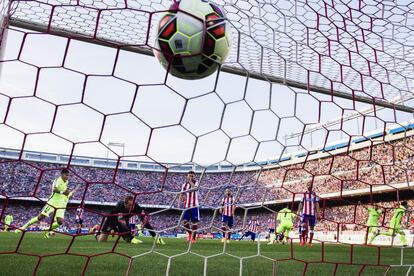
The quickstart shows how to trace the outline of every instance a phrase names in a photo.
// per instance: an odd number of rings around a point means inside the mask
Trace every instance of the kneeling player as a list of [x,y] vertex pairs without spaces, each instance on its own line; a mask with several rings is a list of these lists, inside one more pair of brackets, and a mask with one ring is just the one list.
[[[116,231],[126,242],[134,244],[138,244],[143,242],[134,237],[130,230],[129,220],[132,216],[137,215],[139,216],[144,225],[144,228],[148,229],[150,235],[154,238],[156,237],[156,233],[154,232],[152,227],[149,223],[141,207],[137,203],[133,204],[134,199],[133,196],[126,196],[124,200],[117,203],[115,207],[110,211],[111,216],[108,216],[105,220],[100,231],[96,234],[96,238],[98,242],[102,242],[107,241],[108,235],[112,232]],[[158,244],[165,244],[162,238],[158,238],[157,241]]]
[[254,242],[259,231],[260,225],[256,217],[249,222],[247,230],[239,239],[239,241],[246,237],[250,236],[250,239]]
[[232,229],[234,219],[235,211],[236,208],[234,204],[234,198],[230,189],[226,189],[224,198],[222,200],[222,207],[219,211],[222,215],[222,227],[223,235],[222,242],[226,242],[229,243],[231,238],[231,234],[230,230]]
[[301,223],[300,246],[303,246],[307,241],[307,233],[309,227],[309,239],[308,243],[311,247],[314,234],[314,229],[316,222],[317,215],[319,214],[319,199],[316,195],[312,190],[312,183],[309,183],[307,186],[308,191],[303,194],[303,198],[299,205],[298,212],[298,216],[300,212],[302,217]]

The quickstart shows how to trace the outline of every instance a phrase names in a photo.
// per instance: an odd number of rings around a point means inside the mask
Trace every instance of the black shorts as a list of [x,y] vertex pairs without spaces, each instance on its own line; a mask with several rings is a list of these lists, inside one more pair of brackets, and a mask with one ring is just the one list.
[[112,231],[110,230],[118,231],[116,232],[123,233],[130,232],[130,228],[124,223],[120,222],[115,218],[106,218],[102,226],[101,231],[101,232],[108,233]]
[[106,218],[101,229],[97,234],[96,232],[96,236],[100,234],[101,233],[108,234],[113,230],[117,232],[125,241],[130,242],[133,238],[133,236],[129,227],[124,223],[120,222],[115,218]]
[[76,219],[75,222],[77,224],[83,224],[83,219]]

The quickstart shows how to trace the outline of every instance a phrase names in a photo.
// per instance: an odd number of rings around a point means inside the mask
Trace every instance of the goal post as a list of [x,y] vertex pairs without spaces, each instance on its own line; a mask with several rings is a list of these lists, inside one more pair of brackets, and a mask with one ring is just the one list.
[[[163,69],[153,57],[154,31],[159,15],[169,9],[170,1],[90,0],[71,1],[63,0],[0,0],[0,229],[16,230],[42,210],[50,195],[51,184],[63,167],[70,170],[69,189],[78,189],[69,202],[65,223],[57,228],[58,237],[32,248],[29,243],[52,226],[42,221],[20,235],[6,236],[6,249],[0,249],[0,256],[35,259],[28,274],[48,274],[49,259],[66,257],[77,259],[70,272],[83,274],[98,271],[97,263],[108,269],[121,268],[127,275],[136,273],[144,260],[160,263],[156,273],[176,276],[184,269],[201,275],[220,274],[256,275],[257,271],[268,275],[300,274],[304,275],[372,272],[385,275],[390,271],[412,272],[413,235],[410,223],[412,201],[414,130],[413,117],[414,53],[411,5],[393,2],[296,0],[270,1],[212,1],[225,9],[233,41],[229,57],[216,73],[202,80],[185,80],[174,77]],[[134,249],[124,247],[125,233],[107,231],[110,247],[100,244],[88,250],[84,245],[94,242],[93,234],[100,231],[114,206],[128,195],[145,209],[145,213],[135,218],[136,232],[148,237]],[[306,240],[314,232],[298,208],[309,188],[316,193],[321,211],[317,215],[313,247],[300,248],[298,226],[306,225]],[[264,241],[276,223],[278,212],[288,205],[294,215],[291,232],[285,245]],[[381,234],[371,246],[366,244],[372,226],[367,226],[368,208],[381,208],[377,226]],[[399,237],[389,231],[391,218],[404,200],[409,202]],[[197,191],[200,221],[188,223],[189,199]],[[234,224],[218,211],[225,208],[226,201],[236,206]],[[74,233],[76,211],[79,207],[85,215],[84,229]],[[194,171],[197,184],[186,190],[190,171]],[[171,245],[163,246],[159,238],[171,238]],[[202,241],[198,244],[191,241],[193,233]],[[400,248],[405,235],[409,248]],[[18,214],[12,223],[5,215]],[[230,231],[230,241],[219,240]],[[47,247],[47,242],[55,243],[57,249]]]

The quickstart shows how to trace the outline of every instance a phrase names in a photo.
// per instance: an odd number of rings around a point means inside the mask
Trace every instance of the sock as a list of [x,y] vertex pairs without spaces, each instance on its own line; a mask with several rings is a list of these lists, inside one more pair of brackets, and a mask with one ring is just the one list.
[[226,228],[224,227],[221,228],[223,233],[223,238],[226,238],[227,234],[226,232]]
[[375,234],[371,234],[371,238],[370,236],[368,243],[372,243],[374,239],[375,239],[377,235]]
[[405,238],[405,233],[402,231],[400,231],[399,235],[400,233],[400,238],[403,246],[406,246],[407,245],[406,236]]
[[60,224],[55,221],[51,226],[51,230],[53,230],[57,229],[60,225]]
[[146,228],[152,237],[155,238],[156,236],[156,232],[152,229],[155,229],[147,222],[144,226],[144,228]]
[[190,226],[189,222],[185,222],[184,225],[185,230],[190,236],[191,234]]
[[192,239],[194,239],[195,241],[196,237],[196,231],[198,227],[197,224],[194,224],[192,227]]
[[37,217],[33,217],[33,218],[29,220],[26,224],[21,227],[22,230],[26,230],[25,229],[33,224],[34,224],[39,221]]
[[302,232],[302,241],[306,243],[307,239],[307,232],[308,231],[304,230]]
[[309,243],[312,243],[313,238],[314,234],[314,231],[312,230],[310,230],[309,237]]
[[231,232],[228,232],[227,235],[227,239],[230,240],[231,238]]

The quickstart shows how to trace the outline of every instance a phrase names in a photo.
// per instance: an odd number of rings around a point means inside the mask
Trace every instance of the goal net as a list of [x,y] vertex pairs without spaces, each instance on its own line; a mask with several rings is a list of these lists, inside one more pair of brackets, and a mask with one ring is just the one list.
[[[0,233],[0,260],[9,275],[15,273],[47,275],[54,272],[56,263],[73,275],[99,273],[134,275],[142,270],[151,275],[300,275],[360,273],[411,275],[413,265],[413,194],[414,104],[412,91],[414,84],[414,6],[403,1],[300,1],[212,1],[224,8],[231,29],[232,43],[229,57],[215,74],[200,80],[182,80],[167,73],[153,56],[154,32],[160,17],[171,5],[171,1],[87,0],[0,0],[1,23],[0,50],[0,227],[12,232],[40,213],[50,194],[52,182],[63,168],[70,169],[70,188],[78,187],[68,204],[65,221],[54,233],[54,239],[38,242],[41,233],[50,231],[50,221],[44,220],[20,234]],[[145,209],[144,222],[150,222],[155,232],[137,220],[144,236],[155,233],[155,240],[145,239],[142,245],[133,246],[124,242],[121,233],[115,232],[108,242],[96,244],[94,230],[102,226],[110,211],[127,194]],[[308,185],[317,194],[320,208],[312,247],[300,247],[297,217],[284,245],[272,244],[272,229],[277,228],[279,211],[286,206],[296,214]],[[198,243],[184,242],[187,229],[183,224],[182,186],[189,171],[195,171],[199,187],[200,223],[195,231]],[[228,188],[233,192],[236,208],[233,228],[222,229],[222,200]],[[377,229],[380,234],[371,244],[367,244],[371,233],[367,223],[370,207],[381,210]],[[398,232],[391,227],[393,215],[403,202],[408,202]],[[255,243],[237,242],[246,231],[253,232]],[[83,212],[83,225],[77,230],[75,221],[78,208]],[[159,237],[172,237],[165,246],[157,243]],[[228,234],[231,242],[220,243],[219,239]]]

